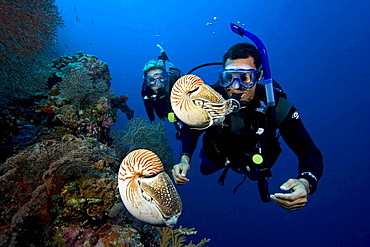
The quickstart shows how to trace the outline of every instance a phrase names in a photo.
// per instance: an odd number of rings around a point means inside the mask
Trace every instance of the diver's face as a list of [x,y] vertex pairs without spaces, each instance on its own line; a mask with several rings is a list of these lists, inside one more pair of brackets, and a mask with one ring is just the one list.
[[[247,70],[252,69],[257,70],[257,69],[254,64],[254,58],[252,57],[247,57],[249,58],[233,59],[235,60],[227,59],[227,60],[225,64],[225,68],[223,69],[235,69],[233,70],[242,69]],[[257,84],[250,88],[246,89],[242,90],[242,91],[237,89],[231,88],[226,88],[226,90],[229,96],[230,96],[234,93],[235,94],[242,94],[240,101],[249,101],[253,99],[255,92],[256,86]]]
[[[149,70],[147,73],[147,75],[149,75],[158,73],[162,73],[164,72],[160,69],[151,69],[153,70]],[[159,91],[156,91],[160,88],[156,86],[152,86],[149,88],[153,89],[156,93]],[[161,76],[159,75],[155,75],[154,78],[158,78]]]

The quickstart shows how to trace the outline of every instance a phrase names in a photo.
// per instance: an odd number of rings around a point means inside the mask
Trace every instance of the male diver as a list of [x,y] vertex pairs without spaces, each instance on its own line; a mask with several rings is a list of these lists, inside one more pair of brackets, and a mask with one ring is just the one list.
[[[276,88],[266,93],[266,86],[260,82],[264,72],[263,61],[268,59],[254,45],[247,43],[239,43],[231,47],[223,56],[223,68],[219,73],[219,81],[211,86],[226,99],[233,98],[238,100],[241,104],[241,109],[226,116],[222,125],[214,125],[205,130],[193,129],[185,125],[181,130],[181,148],[180,163],[174,165],[172,172],[175,183],[179,185],[184,185],[190,181],[186,176],[190,168],[190,162],[198,140],[201,134],[205,132],[200,156],[202,160],[200,170],[203,175],[208,175],[224,168],[218,182],[223,185],[227,173],[230,169],[245,176],[243,180],[235,189],[234,193],[247,177],[257,183],[261,198],[263,202],[269,202],[271,199],[280,206],[289,211],[302,209],[307,202],[307,196],[314,193],[323,172],[323,158],[321,152],[316,146],[303,124],[298,111],[287,99],[281,89]],[[281,151],[279,140],[280,135],[297,156],[298,160],[298,177],[289,179],[279,188],[288,192],[270,194],[268,190],[267,179],[272,176],[270,169],[276,161]]]

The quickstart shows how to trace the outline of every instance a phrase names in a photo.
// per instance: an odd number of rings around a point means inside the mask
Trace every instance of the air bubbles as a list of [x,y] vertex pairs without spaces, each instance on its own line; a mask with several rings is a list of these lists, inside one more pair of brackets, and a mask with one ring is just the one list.
[[215,15],[210,21],[205,24],[205,27],[210,28],[212,33],[212,35],[214,35],[218,34],[218,30],[216,29],[215,28],[214,23],[215,25],[214,21],[215,23],[218,19],[217,15],[216,17]]

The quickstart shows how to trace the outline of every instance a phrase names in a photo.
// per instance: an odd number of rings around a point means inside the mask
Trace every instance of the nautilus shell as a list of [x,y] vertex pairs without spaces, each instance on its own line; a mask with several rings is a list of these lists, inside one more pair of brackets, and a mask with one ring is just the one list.
[[118,175],[118,185],[120,194],[124,204],[127,209],[133,216],[146,223],[161,226],[166,226],[175,225],[182,211],[182,204],[181,199],[169,176],[164,171],[162,163],[156,154],[146,149],[139,149],[131,152],[125,157],[121,164]]
[[174,112],[179,119],[186,124],[195,128],[204,129],[216,124],[222,124],[226,115],[234,111],[239,104],[236,100],[233,99],[225,100],[222,96],[209,86],[204,83],[202,79],[194,75],[185,75],[177,80],[172,89],[171,94],[171,105]]

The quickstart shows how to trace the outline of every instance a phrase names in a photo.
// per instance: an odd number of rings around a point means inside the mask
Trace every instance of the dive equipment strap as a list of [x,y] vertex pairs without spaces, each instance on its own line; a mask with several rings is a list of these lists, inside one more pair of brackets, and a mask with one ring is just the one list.
[[187,76],[188,75],[194,71],[201,68],[208,66],[215,65],[222,65],[222,62],[212,62],[208,63],[202,64],[193,68],[187,72]]
[[276,108],[276,116],[279,127],[285,119],[293,105],[286,99],[282,97],[280,97],[278,103],[277,107]]

